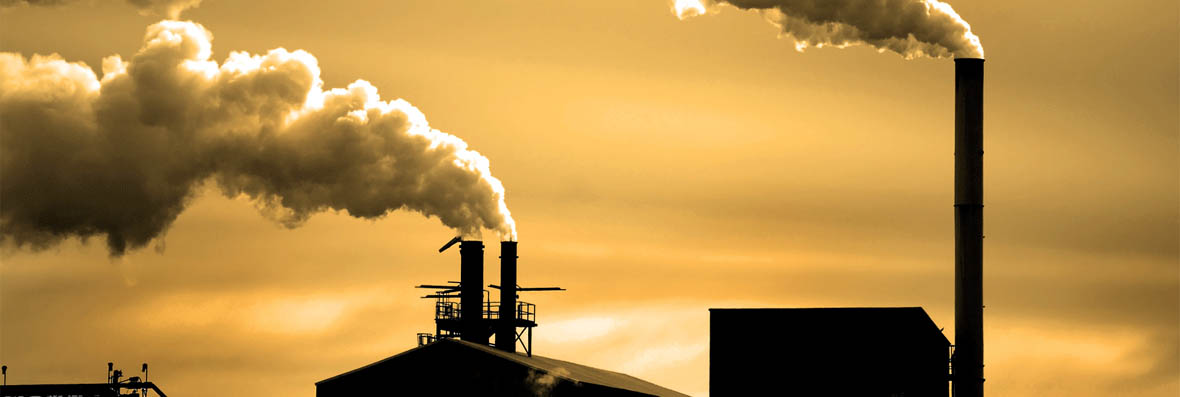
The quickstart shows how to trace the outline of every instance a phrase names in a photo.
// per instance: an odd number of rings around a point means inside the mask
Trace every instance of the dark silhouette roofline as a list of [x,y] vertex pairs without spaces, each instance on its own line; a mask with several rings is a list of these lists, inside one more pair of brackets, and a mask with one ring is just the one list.
[[440,339],[429,344],[410,349],[395,355],[347,372],[316,382],[316,386],[334,381],[399,358],[407,354],[442,344],[454,344],[483,352],[570,382],[579,382],[661,396],[688,397],[687,395],[662,387],[630,375],[536,355],[528,356],[518,353],[511,353],[475,343],[452,339]]

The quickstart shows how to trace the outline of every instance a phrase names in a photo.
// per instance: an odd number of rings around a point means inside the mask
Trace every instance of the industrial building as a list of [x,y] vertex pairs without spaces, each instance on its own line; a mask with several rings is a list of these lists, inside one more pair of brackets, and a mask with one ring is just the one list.
[[316,397],[337,397],[363,395],[502,396],[681,396],[685,395],[628,375],[532,354],[531,334],[536,324],[535,305],[519,300],[519,293],[527,291],[563,291],[557,287],[520,287],[517,283],[517,241],[501,241],[501,283],[486,286],[499,290],[500,302],[492,301],[490,291],[484,288],[483,277],[484,246],[482,242],[455,238],[439,249],[441,253],[456,244],[460,246],[461,280],[435,285],[418,285],[433,292],[422,298],[435,299],[435,332],[418,334],[419,346],[396,355],[316,383]]
[[943,397],[948,395],[950,343],[921,307],[901,307],[897,308],[822,308],[710,309],[710,396],[738,396],[761,395],[773,391],[774,395],[792,396]]
[[[709,395],[714,396],[780,395],[785,396],[975,397],[983,396],[983,147],[983,59],[955,58],[955,174],[954,195],[955,235],[955,323],[957,346],[952,344],[922,308],[822,308],[710,309]],[[520,291],[561,290],[556,287],[524,289],[516,285],[516,242],[501,243],[501,284],[487,286],[500,289],[501,302],[494,302],[483,286],[483,243],[455,238],[439,251],[460,242],[462,281],[418,286],[438,291],[425,297],[436,299],[436,333],[419,335],[420,347],[317,383],[317,397],[332,397],[364,393],[423,395],[534,395],[557,396],[606,395],[683,395],[626,375],[532,355],[531,335],[535,322],[535,306],[518,300]],[[516,352],[517,345],[524,347],[524,355]]]

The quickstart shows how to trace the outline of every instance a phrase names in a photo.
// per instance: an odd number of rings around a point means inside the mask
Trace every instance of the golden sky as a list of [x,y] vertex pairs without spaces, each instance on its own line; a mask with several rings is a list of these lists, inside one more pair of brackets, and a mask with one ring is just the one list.
[[[679,21],[664,0],[442,2],[430,0],[308,2],[208,0],[180,15],[212,32],[212,59],[222,63],[231,51],[304,50],[317,58],[326,89],[365,79],[387,100],[401,97],[421,110],[432,127],[459,137],[490,161],[490,172],[502,181],[519,231],[521,285],[561,285],[568,292],[524,294],[539,310],[533,345],[537,354],[627,373],[691,395],[708,395],[708,307],[923,306],[953,341],[953,61],[922,58],[912,60],[862,47],[797,50],[758,14],[736,10]],[[1172,396],[1180,394],[1180,15],[1174,1],[958,1],[951,3],[987,48],[985,108],[985,371],[988,394],[1043,396]],[[458,278],[458,253],[435,251],[455,233],[436,219],[405,211],[366,221],[341,212],[318,213],[292,230],[264,217],[247,196],[227,198],[211,180],[192,197],[161,241],[111,260],[104,238],[71,239],[43,250],[6,246],[0,260],[0,355],[12,383],[101,382],[108,360],[131,373],[148,361],[152,377],[169,395],[313,395],[315,382],[415,346],[414,333],[433,331],[431,304],[412,286]],[[118,1],[76,1],[53,7],[11,7],[0,10],[0,52],[51,54],[90,65],[101,78],[103,58],[116,53],[128,60],[142,46],[145,29],[161,18]],[[498,279],[498,246],[489,244],[485,279]]]

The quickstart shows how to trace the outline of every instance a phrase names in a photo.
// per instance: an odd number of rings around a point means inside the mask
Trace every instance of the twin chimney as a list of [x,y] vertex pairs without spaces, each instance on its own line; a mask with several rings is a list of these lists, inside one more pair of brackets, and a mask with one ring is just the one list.
[[517,241],[501,241],[501,250],[500,303],[498,311],[498,319],[490,322],[486,317],[492,317],[490,312],[485,316],[485,311],[493,309],[489,303],[485,303],[483,292],[484,281],[483,274],[484,244],[480,241],[463,241],[460,246],[461,269],[460,306],[462,311],[460,340],[487,345],[489,341],[490,334],[495,333],[495,348],[509,352],[516,352],[517,286]]

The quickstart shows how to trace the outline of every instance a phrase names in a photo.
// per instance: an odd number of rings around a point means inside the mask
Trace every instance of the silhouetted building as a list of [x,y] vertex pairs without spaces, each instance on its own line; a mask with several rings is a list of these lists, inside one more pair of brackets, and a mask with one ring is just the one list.
[[454,339],[440,339],[363,367],[316,383],[316,397],[331,397],[379,395],[402,396],[622,396],[686,396],[676,392],[628,375],[539,356],[508,352],[481,344]]
[[[418,333],[418,347],[363,367],[316,383],[316,397],[337,397],[365,395],[420,396],[686,396],[628,375],[544,357],[532,355],[531,334],[536,325],[534,305],[519,300],[518,292],[537,291],[564,291],[558,287],[522,287],[517,284],[517,241],[501,241],[501,283],[488,286],[500,290],[500,302],[490,301],[490,291],[483,288],[483,266],[484,244],[477,240],[466,240],[456,237],[440,248],[440,253],[459,243],[460,248],[460,281],[417,286],[434,291],[423,298],[435,299],[435,315],[436,333]],[[523,354],[515,352],[518,346],[523,348]],[[490,345],[493,335],[496,343]]]
[[710,395],[714,397],[762,395],[805,396],[919,397],[948,395],[950,343],[921,307],[899,308],[820,308],[710,309]]
[[3,366],[4,378],[4,383],[0,388],[0,397],[126,397],[130,396],[139,397],[148,397],[153,393],[159,397],[167,397],[154,383],[145,381],[148,367],[146,363],[142,365],[143,377],[135,376],[124,379],[122,371],[113,369],[113,363],[108,363],[107,383],[77,384],[41,384],[7,385],[7,365]]

